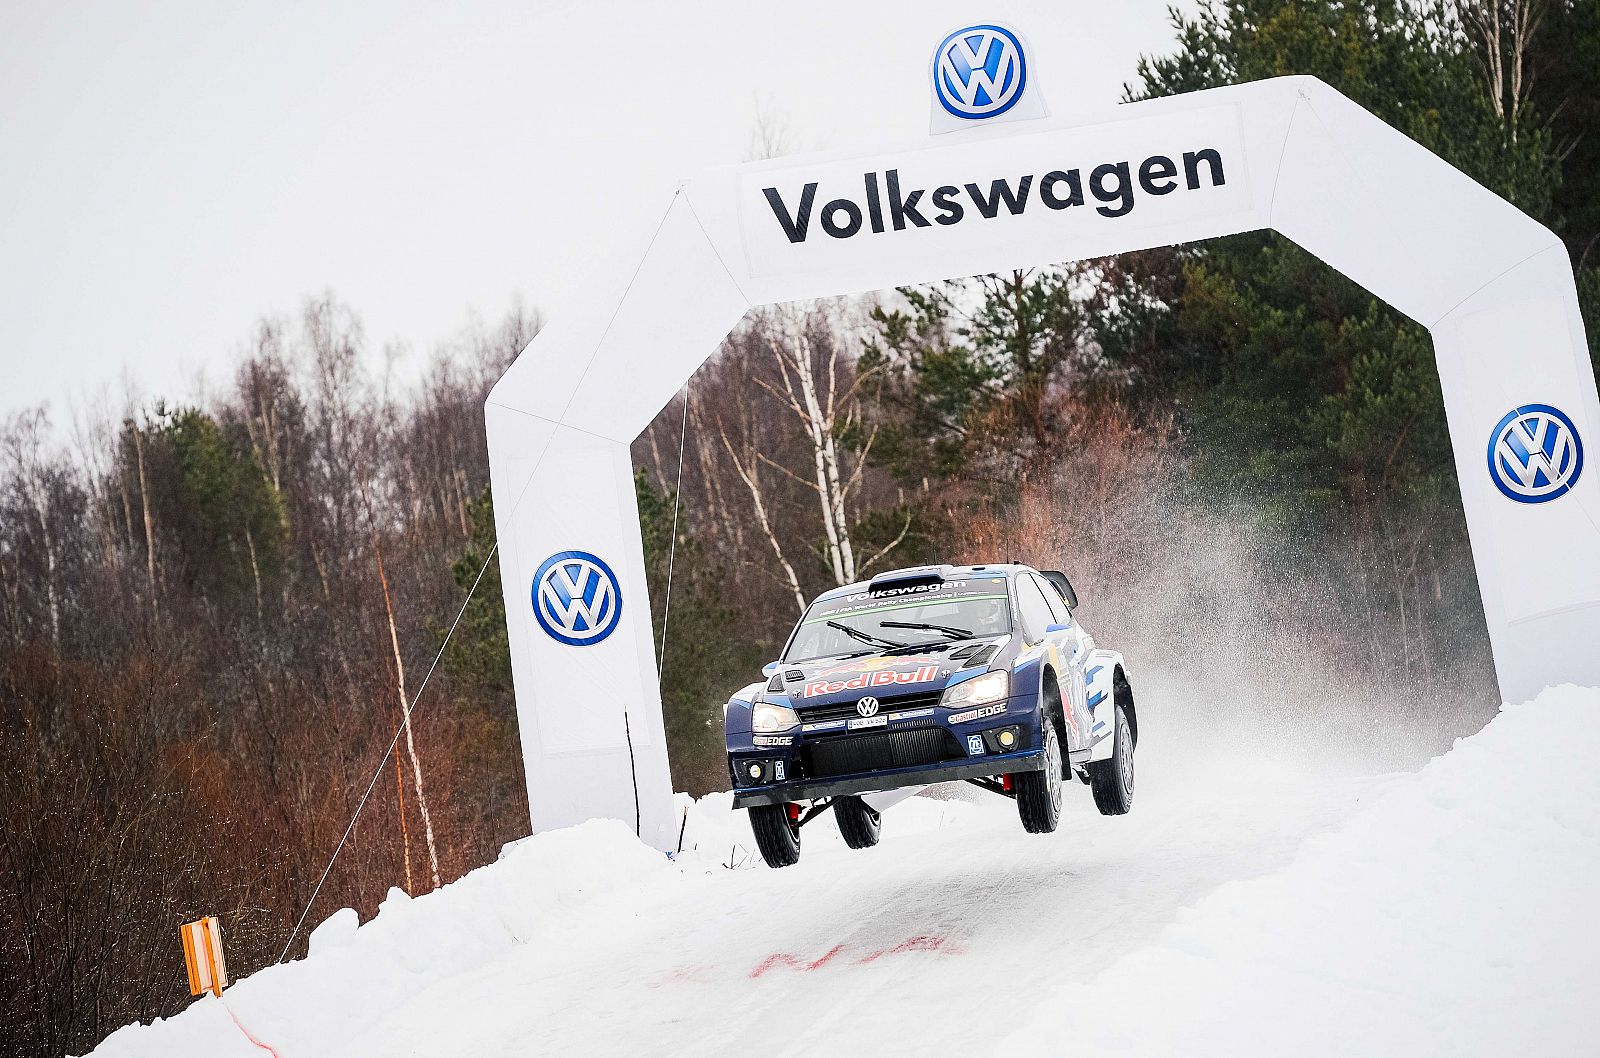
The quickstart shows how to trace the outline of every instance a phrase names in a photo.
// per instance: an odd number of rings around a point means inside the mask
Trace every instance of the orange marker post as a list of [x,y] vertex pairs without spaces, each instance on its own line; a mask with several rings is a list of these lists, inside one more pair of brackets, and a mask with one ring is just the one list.
[[199,995],[208,990],[220,997],[228,983],[221,939],[220,922],[216,917],[207,916],[195,922],[187,923],[179,927],[192,995]]

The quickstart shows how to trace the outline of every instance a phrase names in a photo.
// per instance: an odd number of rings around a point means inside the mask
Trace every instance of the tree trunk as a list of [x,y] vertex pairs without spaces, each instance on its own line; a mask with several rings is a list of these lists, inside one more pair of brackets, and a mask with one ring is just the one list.
[[857,570],[846,510],[846,484],[843,478],[834,435],[837,428],[837,345],[830,350],[827,394],[821,393],[813,362],[814,349],[807,330],[810,321],[806,317],[776,316],[790,335],[773,334],[768,341],[787,388],[790,406],[804,426],[813,455],[814,487],[818,495],[831,570],[838,585],[854,582]]
[[778,561],[796,602],[798,613],[803,614],[806,608],[806,599],[799,585],[795,570],[784,554],[782,547],[771,527],[759,474],[759,465],[752,453],[748,460],[742,461],[731,445],[725,430],[719,430],[723,444],[736,471],[750,493],[757,523]]
[[253,540],[253,536],[247,525],[244,530],[253,581],[255,600],[258,622],[264,619],[264,613],[262,593],[262,584],[257,555]]
[[428,850],[432,887],[437,889],[440,885],[437,851],[429,807],[425,794],[422,771],[416,750],[410,715],[411,710],[407,697],[402,657],[389,589],[383,562],[381,546],[376,530],[373,530],[373,540],[396,671],[397,689],[407,750],[412,768],[419,812],[423,820],[426,845]]
[[137,422],[133,420],[132,425],[135,446],[138,477],[142,509],[147,562],[147,584],[153,621],[159,618],[159,609],[157,585],[157,570],[153,539],[153,519],[149,497],[142,434]]

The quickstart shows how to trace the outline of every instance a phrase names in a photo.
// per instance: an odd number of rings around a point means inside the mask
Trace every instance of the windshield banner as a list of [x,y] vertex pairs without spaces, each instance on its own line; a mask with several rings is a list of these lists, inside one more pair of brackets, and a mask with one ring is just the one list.
[[830,599],[819,600],[811,609],[803,623],[809,624],[855,615],[893,609],[916,607],[938,602],[982,598],[1006,598],[1005,577],[955,580],[893,588],[878,592],[858,592]]

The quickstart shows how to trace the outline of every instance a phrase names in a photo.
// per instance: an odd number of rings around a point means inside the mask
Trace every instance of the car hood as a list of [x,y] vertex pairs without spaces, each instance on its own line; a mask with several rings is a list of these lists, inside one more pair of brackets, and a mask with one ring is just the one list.
[[919,697],[940,692],[958,674],[975,674],[984,671],[1010,637],[1002,635],[932,645],[914,652],[896,651],[783,665],[779,673],[785,692],[795,707],[828,705],[872,695],[887,702],[906,697]]

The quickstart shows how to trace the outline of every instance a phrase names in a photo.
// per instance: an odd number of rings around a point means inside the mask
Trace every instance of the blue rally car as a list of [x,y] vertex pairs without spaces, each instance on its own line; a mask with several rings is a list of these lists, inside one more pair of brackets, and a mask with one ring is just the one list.
[[779,661],[765,667],[766,680],[737,691],[726,706],[726,740],[735,806],[748,809],[757,843],[767,863],[775,868],[798,862],[801,827],[830,808],[849,847],[863,848],[878,844],[882,818],[864,795],[961,779],[1015,800],[1024,829],[1035,834],[1056,830],[1065,782],[1075,777],[1089,787],[1102,814],[1124,814],[1131,808],[1138,726],[1131,686],[1121,654],[1100,648],[1072,615],[1078,600],[1065,574],[1015,564],[923,567],[899,570],[826,592],[812,603],[791,635]]

